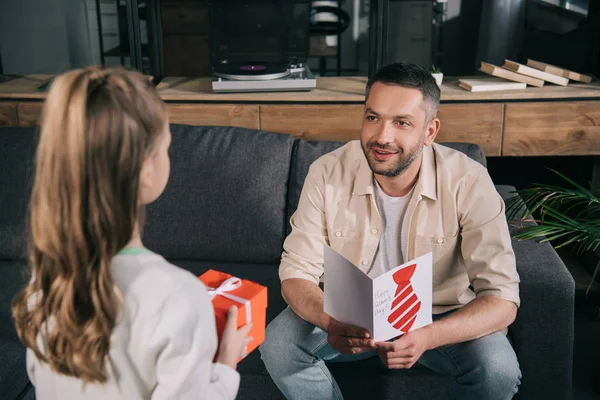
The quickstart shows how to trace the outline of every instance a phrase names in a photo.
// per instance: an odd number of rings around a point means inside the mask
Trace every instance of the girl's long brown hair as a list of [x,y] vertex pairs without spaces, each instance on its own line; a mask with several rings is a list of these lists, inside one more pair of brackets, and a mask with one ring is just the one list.
[[122,69],[89,68],[69,72],[58,77],[53,82],[43,108],[40,135],[36,158],[36,172],[30,206],[29,224],[30,228],[29,258],[32,269],[32,280],[15,298],[12,310],[20,340],[56,372],[81,379],[85,382],[106,382],[110,340],[121,305],[110,271],[111,259],[130,241],[137,225],[141,228],[143,210],[139,201],[139,178],[143,162],[152,154],[168,122],[166,107],[147,78],[139,73]]

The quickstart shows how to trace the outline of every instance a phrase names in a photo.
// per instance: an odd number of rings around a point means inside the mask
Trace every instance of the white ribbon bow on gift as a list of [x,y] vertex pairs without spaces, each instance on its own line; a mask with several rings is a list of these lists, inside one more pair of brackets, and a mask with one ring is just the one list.
[[235,277],[231,277],[222,282],[219,287],[215,288],[211,287],[208,287],[208,294],[211,300],[216,296],[219,295],[244,305],[246,310],[246,323],[251,322],[251,305],[250,300],[246,299],[227,293],[235,290],[242,286],[242,282],[239,278]]

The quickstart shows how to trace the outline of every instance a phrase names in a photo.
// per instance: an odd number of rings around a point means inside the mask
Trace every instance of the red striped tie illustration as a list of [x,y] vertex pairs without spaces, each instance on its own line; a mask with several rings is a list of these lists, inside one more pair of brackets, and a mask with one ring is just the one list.
[[388,322],[395,328],[404,332],[408,332],[412,326],[416,319],[417,314],[420,309],[421,303],[413,289],[410,280],[414,273],[416,268],[416,263],[393,273],[393,279],[398,286],[391,307],[391,313],[388,318]]

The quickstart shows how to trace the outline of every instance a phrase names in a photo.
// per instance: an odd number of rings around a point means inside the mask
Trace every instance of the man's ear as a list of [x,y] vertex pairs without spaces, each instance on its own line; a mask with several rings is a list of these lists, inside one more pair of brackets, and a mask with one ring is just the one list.
[[431,120],[428,124],[426,132],[425,140],[424,141],[424,145],[429,146],[431,146],[435,139],[439,131],[441,124],[440,120],[436,117],[435,117],[431,119]]

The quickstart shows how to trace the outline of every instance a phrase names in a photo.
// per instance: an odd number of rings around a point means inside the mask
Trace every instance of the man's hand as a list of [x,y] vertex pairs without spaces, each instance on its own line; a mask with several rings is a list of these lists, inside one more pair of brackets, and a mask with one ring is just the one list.
[[336,350],[343,354],[360,354],[374,349],[375,344],[371,337],[370,333],[365,329],[350,325],[344,324],[332,318],[327,328],[328,336],[328,343]]
[[409,369],[414,365],[425,351],[430,349],[429,340],[429,336],[424,328],[420,328],[405,334],[399,338],[392,342],[375,342],[375,348],[381,359],[388,369]]

